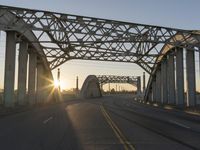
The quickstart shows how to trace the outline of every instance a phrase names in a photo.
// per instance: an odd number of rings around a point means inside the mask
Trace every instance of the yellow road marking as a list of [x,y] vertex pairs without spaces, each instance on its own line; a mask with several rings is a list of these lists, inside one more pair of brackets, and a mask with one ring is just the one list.
[[125,137],[117,126],[112,120],[110,116],[103,106],[101,105],[100,107],[103,114],[106,120],[112,129],[119,140],[121,144],[123,144],[125,150],[130,150],[128,149],[135,150],[135,148]]

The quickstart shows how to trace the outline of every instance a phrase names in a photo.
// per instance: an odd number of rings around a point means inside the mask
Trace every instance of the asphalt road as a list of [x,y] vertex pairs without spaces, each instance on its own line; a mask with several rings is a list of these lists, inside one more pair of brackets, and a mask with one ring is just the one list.
[[80,100],[67,101],[63,103],[39,108],[25,112],[15,114],[0,118],[0,150],[80,150],[124,150],[173,150],[185,150],[200,149],[200,117],[170,109],[161,109],[138,103],[129,98],[108,96],[100,99]]

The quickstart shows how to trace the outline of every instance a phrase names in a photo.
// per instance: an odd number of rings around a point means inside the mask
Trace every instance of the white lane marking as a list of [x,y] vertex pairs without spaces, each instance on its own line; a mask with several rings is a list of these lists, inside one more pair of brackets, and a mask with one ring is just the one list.
[[42,124],[45,124],[49,122],[49,121],[53,119],[52,115],[51,117],[50,117],[42,122],[44,123]]
[[173,120],[169,120],[169,122],[170,122],[177,125],[188,129],[192,128],[188,126]]

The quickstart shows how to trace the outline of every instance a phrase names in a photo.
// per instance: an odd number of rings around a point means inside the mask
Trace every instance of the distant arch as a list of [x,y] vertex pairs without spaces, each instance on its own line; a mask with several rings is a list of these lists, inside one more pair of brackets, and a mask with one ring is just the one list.
[[85,80],[81,89],[79,97],[80,96],[82,98],[97,98],[102,96],[99,83],[98,78],[94,75],[89,75]]

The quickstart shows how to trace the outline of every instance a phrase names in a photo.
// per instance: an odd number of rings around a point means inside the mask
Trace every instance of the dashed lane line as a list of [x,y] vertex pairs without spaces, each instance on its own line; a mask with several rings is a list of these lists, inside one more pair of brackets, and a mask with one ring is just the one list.
[[47,124],[49,121],[53,119],[52,115],[51,117],[50,117],[42,122],[44,123],[42,124]]
[[173,120],[169,120],[169,122],[177,125],[184,128],[190,129],[190,127],[188,126]]

